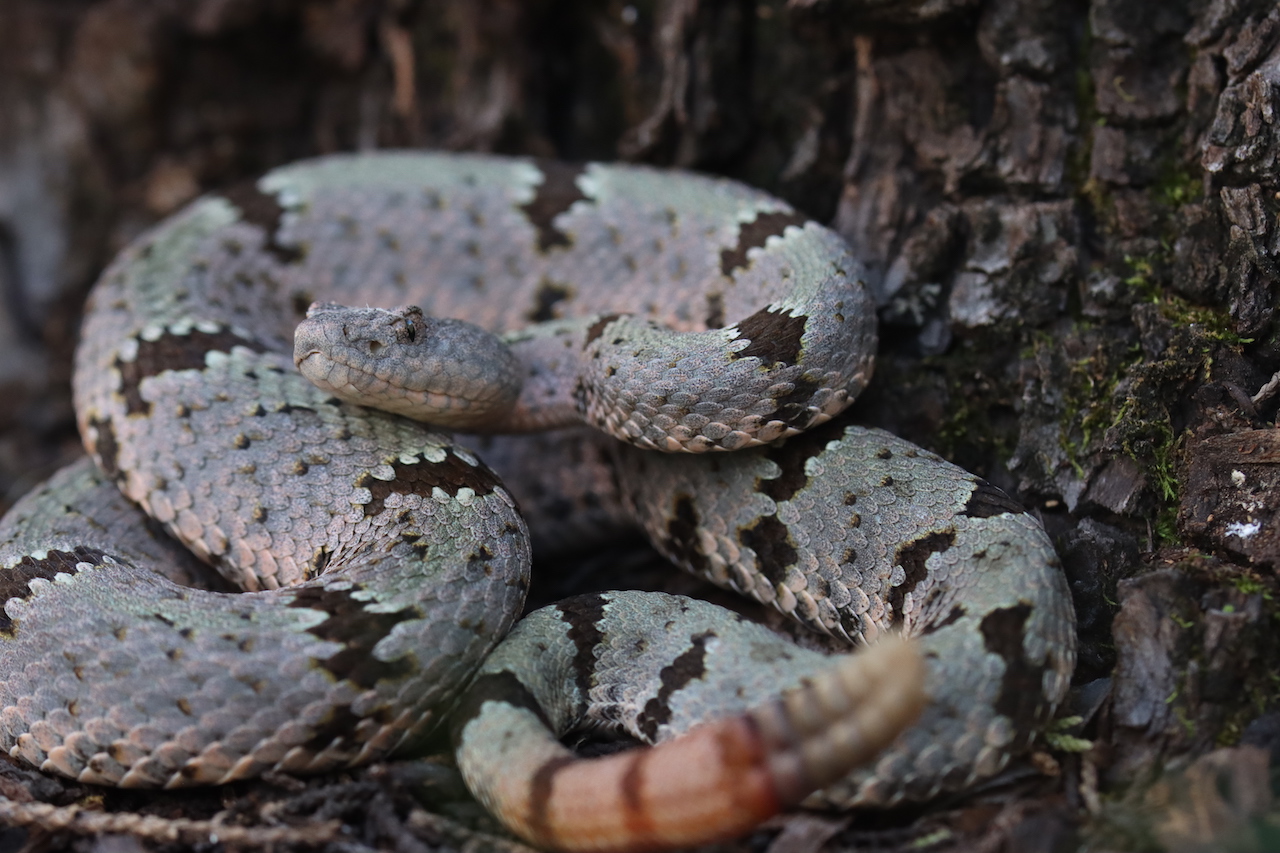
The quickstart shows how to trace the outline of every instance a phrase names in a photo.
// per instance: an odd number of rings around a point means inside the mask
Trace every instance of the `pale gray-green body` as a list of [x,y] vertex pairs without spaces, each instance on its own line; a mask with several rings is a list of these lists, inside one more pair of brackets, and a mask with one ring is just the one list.
[[[1064,695],[1075,655],[1069,595],[1040,526],[981,481],[889,435],[828,423],[868,381],[874,343],[874,313],[845,244],[773,198],[729,182],[653,170],[595,165],[581,169],[494,158],[407,154],[326,158],[273,171],[253,189],[201,200],[124,251],[92,294],[76,364],[75,393],[81,432],[105,477],[82,467],[53,481],[6,517],[0,576],[0,743],[15,757],[87,781],[143,785],[211,783],[271,769],[313,770],[376,757],[433,725],[520,612],[529,562],[526,532],[508,490],[464,448],[416,423],[342,402],[312,386],[292,368],[292,330],[311,301],[403,305],[505,331],[561,320],[565,334],[525,334],[546,358],[524,385],[641,448],[736,451],[688,456],[575,440],[571,452],[590,457],[584,474],[569,474],[541,455],[512,464],[575,487],[600,519],[632,514],[672,559],[829,633],[859,642],[895,628],[926,638],[934,703],[919,726],[830,799],[873,803],[929,794],[994,772],[1035,733]],[[618,721],[645,737],[673,735],[703,711],[729,713],[779,687],[751,670],[751,652],[722,657],[728,667],[661,693],[663,662],[689,651],[690,631],[663,624],[625,626],[650,636],[651,664],[611,652],[616,611],[639,612],[603,600],[587,609],[598,644],[575,644],[584,695],[599,693]],[[108,480],[249,595],[186,591],[125,564],[169,560],[170,545],[129,542],[125,531],[143,526]],[[509,645],[488,672],[539,660]],[[583,622],[551,613],[548,630],[582,633]],[[662,694],[618,696],[621,686],[648,683]],[[729,697],[712,684],[756,684]],[[543,485],[521,503],[546,506]],[[195,566],[169,572],[179,581],[201,573]]]

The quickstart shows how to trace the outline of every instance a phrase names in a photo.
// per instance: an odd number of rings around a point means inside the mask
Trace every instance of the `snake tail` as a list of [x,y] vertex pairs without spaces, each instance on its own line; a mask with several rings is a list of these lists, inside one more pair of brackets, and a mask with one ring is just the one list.
[[[555,850],[632,851],[687,847],[735,837],[873,758],[919,715],[926,702],[924,660],[913,645],[891,638],[860,654],[832,658],[799,648],[762,627],[706,602],[658,593],[620,592],[578,596],[532,613],[499,645],[454,713],[452,727],[458,763],[472,792],[510,829],[537,846]],[[558,738],[583,728],[626,734],[653,745],[595,758],[578,758]],[[733,714],[699,725],[709,704],[724,709],[724,696],[738,694]],[[625,683],[612,681],[612,672],[623,659],[631,659]],[[742,673],[758,665],[779,680],[773,684]]]

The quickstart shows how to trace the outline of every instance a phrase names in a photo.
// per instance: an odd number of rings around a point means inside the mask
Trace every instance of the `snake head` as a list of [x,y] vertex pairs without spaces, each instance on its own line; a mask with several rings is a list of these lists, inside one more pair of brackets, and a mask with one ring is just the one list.
[[295,331],[294,361],[302,374],[318,387],[346,401],[399,414],[447,428],[478,428],[499,417],[513,406],[523,383],[524,369],[500,338],[477,326],[458,320],[427,317],[417,305],[391,309],[346,307],[332,303],[313,303]]

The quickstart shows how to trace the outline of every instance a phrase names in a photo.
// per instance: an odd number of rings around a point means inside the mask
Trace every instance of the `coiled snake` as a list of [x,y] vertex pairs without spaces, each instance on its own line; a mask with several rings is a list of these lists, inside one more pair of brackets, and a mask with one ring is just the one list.
[[[1064,696],[1075,657],[1071,607],[1055,555],[1039,525],[999,491],[931,454],[884,433],[830,422],[868,381],[875,339],[873,310],[846,245],[778,200],[732,182],[635,167],[562,165],[476,156],[391,153],[323,158],[275,170],[255,184],[201,199],[128,247],[102,276],[88,304],[73,380],[79,429],[93,460],[66,469],[15,506],[0,529],[0,741],[14,758],[86,782],[140,787],[214,784],[267,771],[314,772],[374,759],[448,720],[467,782],[501,819],[540,845],[598,849],[688,844],[734,832],[830,783],[816,801],[874,804],[929,796],[995,773],[1034,736]],[[587,466],[575,475],[539,451],[511,464],[570,484],[596,518],[627,512],[669,558],[719,584],[744,592],[825,633],[861,643],[898,628],[923,650],[929,703],[918,723],[893,740],[922,704],[915,653],[893,644],[836,660],[802,650],[720,608],[672,596],[618,593],[573,598],[516,622],[528,582],[528,531],[506,486],[468,450],[418,422],[357,406],[365,382],[401,413],[434,402],[446,424],[469,429],[525,429],[581,418],[631,445],[573,434],[562,440]],[[617,726],[646,741],[669,740],[710,715],[728,719],[652,752],[623,753],[584,770],[554,739],[569,726]],[[466,327],[438,328],[424,316],[460,317],[509,336],[473,369],[452,354],[488,337]],[[291,339],[313,300],[423,308],[333,315],[319,305],[298,334],[298,360],[320,389],[294,369]],[[521,363],[524,383],[477,384],[480,373]],[[441,377],[443,390],[412,384],[425,373]],[[162,526],[218,575],[159,533]]]

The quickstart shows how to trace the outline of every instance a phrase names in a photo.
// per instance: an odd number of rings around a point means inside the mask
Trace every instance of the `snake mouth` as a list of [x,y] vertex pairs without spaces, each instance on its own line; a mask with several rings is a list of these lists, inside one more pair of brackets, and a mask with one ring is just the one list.
[[[313,349],[300,356],[295,356],[295,364],[304,377],[316,387],[334,394],[347,401],[362,406],[403,414],[414,419],[439,425],[478,427],[489,418],[478,410],[466,423],[437,420],[446,410],[459,408],[489,407],[493,401],[481,395],[467,394],[459,390],[447,391],[436,388],[427,383],[416,385],[405,383],[402,377],[397,380],[382,376],[352,361],[334,357],[334,353]],[[344,371],[343,381],[336,383],[326,369]],[[406,407],[405,397],[435,399],[433,404],[420,399]],[[423,416],[423,409],[440,405],[431,416]]]
[[323,355],[321,351],[313,349],[301,355],[295,354],[294,360],[295,366],[301,369],[303,364],[305,363],[314,356],[321,356]]

